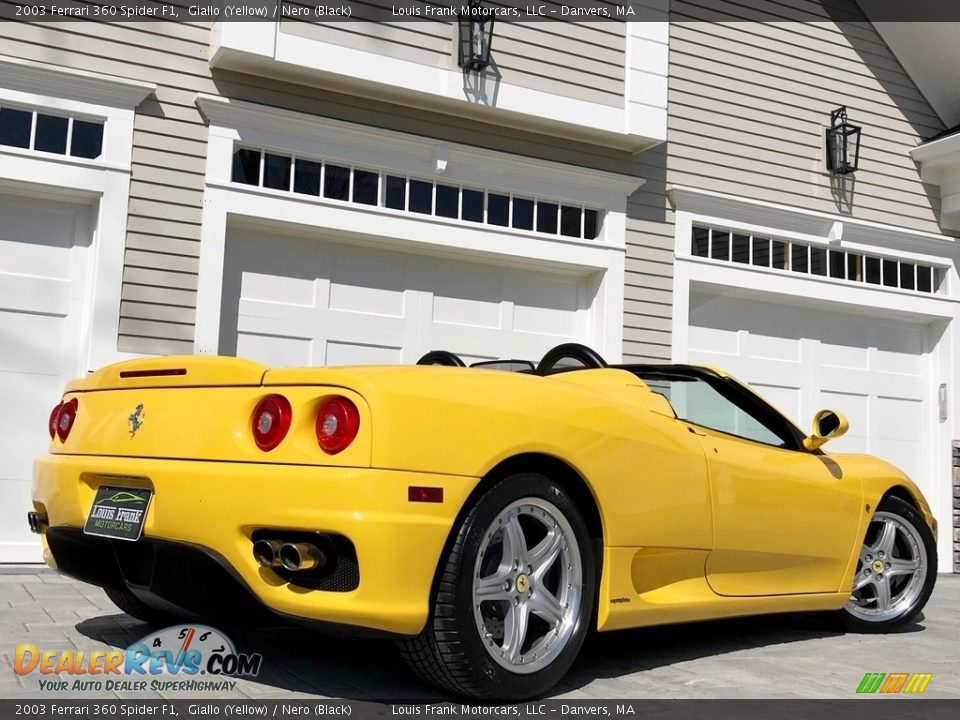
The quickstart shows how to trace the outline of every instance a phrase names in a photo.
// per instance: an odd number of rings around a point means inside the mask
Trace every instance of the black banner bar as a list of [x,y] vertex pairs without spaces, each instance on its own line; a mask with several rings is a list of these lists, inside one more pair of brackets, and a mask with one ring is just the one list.
[[[277,720],[349,718],[356,720],[391,718],[515,718],[521,720],[549,720],[555,718],[627,718],[665,720],[809,720],[954,720],[960,712],[960,700],[899,699],[875,697],[871,700],[663,700],[530,701],[526,703],[501,705],[472,701],[436,703],[374,702],[329,699],[321,700],[188,700],[52,699],[0,700],[0,718],[161,718],[273,718]],[[798,687],[789,690],[802,693],[806,688]]]
[[[960,3],[952,0],[869,0],[859,3],[849,0],[634,0],[541,0],[482,0],[482,11],[500,21],[519,22],[533,21],[640,22],[669,20],[680,22],[805,22],[960,21]],[[97,20],[114,22],[147,21],[197,22],[290,21],[317,22],[423,22],[452,21],[467,8],[467,0],[199,0],[23,0],[0,0],[0,20],[43,21]]]

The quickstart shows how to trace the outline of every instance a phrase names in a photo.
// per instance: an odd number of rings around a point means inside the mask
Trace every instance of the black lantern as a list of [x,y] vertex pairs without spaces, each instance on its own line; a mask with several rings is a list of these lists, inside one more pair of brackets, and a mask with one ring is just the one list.
[[831,127],[826,130],[826,153],[827,169],[831,174],[842,175],[853,173],[858,169],[861,127],[850,124],[847,120],[847,107],[841,107],[831,112]]
[[461,68],[468,71],[481,71],[489,65],[494,21],[493,10],[481,8],[480,0],[470,0],[458,17],[459,33],[459,50],[458,63]]

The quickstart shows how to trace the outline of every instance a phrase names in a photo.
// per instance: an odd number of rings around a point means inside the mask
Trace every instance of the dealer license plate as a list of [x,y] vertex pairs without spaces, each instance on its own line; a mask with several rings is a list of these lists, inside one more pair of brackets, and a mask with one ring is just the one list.
[[98,490],[84,528],[86,534],[110,538],[135,541],[140,538],[152,491],[148,489],[101,486]]

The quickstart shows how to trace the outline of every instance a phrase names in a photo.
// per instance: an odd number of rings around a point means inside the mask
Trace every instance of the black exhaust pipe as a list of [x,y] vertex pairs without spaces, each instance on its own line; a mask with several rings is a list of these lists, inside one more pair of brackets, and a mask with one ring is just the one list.
[[296,543],[285,543],[280,546],[278,554],[280,565],[287,570],[292,572],[299,571],[305,571],[324,567],[328,560],[327,555],[315,545],[311,543],[300,542]]
[[36,534],[41,534],[48,528],[48,519],[46,513],[39,513],[31,511],[27,513],[28,524],[31,531]]
[[280,567],[281,563],[279,557],[279,553],[282,543],[275,540],[269,540],[261,539],[254,542],[253,547],[253,556],[261,567]]

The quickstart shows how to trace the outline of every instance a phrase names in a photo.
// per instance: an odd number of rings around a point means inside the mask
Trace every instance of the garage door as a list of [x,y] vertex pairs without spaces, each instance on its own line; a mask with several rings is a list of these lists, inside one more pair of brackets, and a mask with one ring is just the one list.
[[690,303],[689,362],[715,364],[748,383],[807,431],[813,414],[824,407],[838,410],[847,416],[851,425],[847,436],[827,446],[829,451],[867,452],[889,460],[910,475],[926,493],[931,491],[928,469],[930,450],[928,443],[936,411],[929,373],[929,328],[922,324],[866,315],[837,313],[693,292]]
[[242,231],[231,231],[226,242],[220,352],[247,357],[276,366],[413,363],[426,351],[445,348],[470,361],[508,357],[538,360],[548,348],[565,341],[591,342],[588,278],[396,252],[387,250]]
[[91,237],[89,207],[0,194],[0,562],[41,561],[39,541],[27,531],[26,514],[30,508],[30,482],[33,460],[47,450],[46,429],[49,412],[56,403],[66,381],[79,372],[79,342],[87,274],[87,256]]

